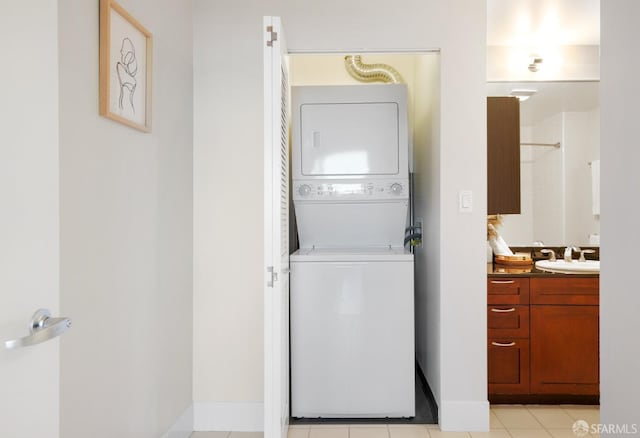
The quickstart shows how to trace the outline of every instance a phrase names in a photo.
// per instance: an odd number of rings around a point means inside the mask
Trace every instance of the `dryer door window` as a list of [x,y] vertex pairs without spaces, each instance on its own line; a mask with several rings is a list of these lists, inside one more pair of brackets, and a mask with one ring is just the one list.
[[331,175],[396,175],[399,170],[399,147],[398,104],[391,102],[372,103],[304,104],[300,106],[301,164],[302,174],[308,176]]

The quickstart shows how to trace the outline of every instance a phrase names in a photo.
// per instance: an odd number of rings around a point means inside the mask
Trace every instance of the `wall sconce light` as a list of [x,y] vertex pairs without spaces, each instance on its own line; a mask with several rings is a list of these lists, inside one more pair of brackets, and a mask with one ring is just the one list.
[[529,71],[533,72],[537,72],[539,69],[541,63],[542,65],[543,59],[544,58],[536,56],[532,56],[530,59],[530,63],[528,66]]

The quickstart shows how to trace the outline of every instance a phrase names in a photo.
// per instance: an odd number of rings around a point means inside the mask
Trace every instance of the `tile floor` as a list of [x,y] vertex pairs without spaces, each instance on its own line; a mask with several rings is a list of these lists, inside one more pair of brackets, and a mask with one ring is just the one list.
[[[491,405],[491,432],[471,433],[441,432],[437,425],[400,425],[392,424],[360,425],[329,425],[325,424],[311,425],[294,425],[290,427],[288,438],[576,438],[571,427],[576,420],[583,420],[590,424],[599,423],[599,408],[595,406],[559,405]],[[229,432],[194,432],[191,438],[261,438],[263,433]],[[598,435],[586,435],[586,437],[593,437]]]

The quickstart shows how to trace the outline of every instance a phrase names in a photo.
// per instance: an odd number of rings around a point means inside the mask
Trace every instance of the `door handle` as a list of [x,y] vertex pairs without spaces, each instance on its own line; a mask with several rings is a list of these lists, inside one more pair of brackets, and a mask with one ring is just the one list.
[[34,314],[29,325],[29,335],[18,339],[10,340],[5,342],[5,349],[12,349],[34,345],[41,343],[59,336],[70,328],[72,324],[70,319],[65,317],[55,318],[51,318],[51,313],[46,309],[39,309]]

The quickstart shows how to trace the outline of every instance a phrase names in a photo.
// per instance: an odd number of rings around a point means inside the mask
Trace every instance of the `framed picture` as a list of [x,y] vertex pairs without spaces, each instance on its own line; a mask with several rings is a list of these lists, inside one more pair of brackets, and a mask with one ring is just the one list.
[[104,116],[145,132],[151,132],[152,60],[152,34],[114,0],[100,0],[100,79],[99,112]]

